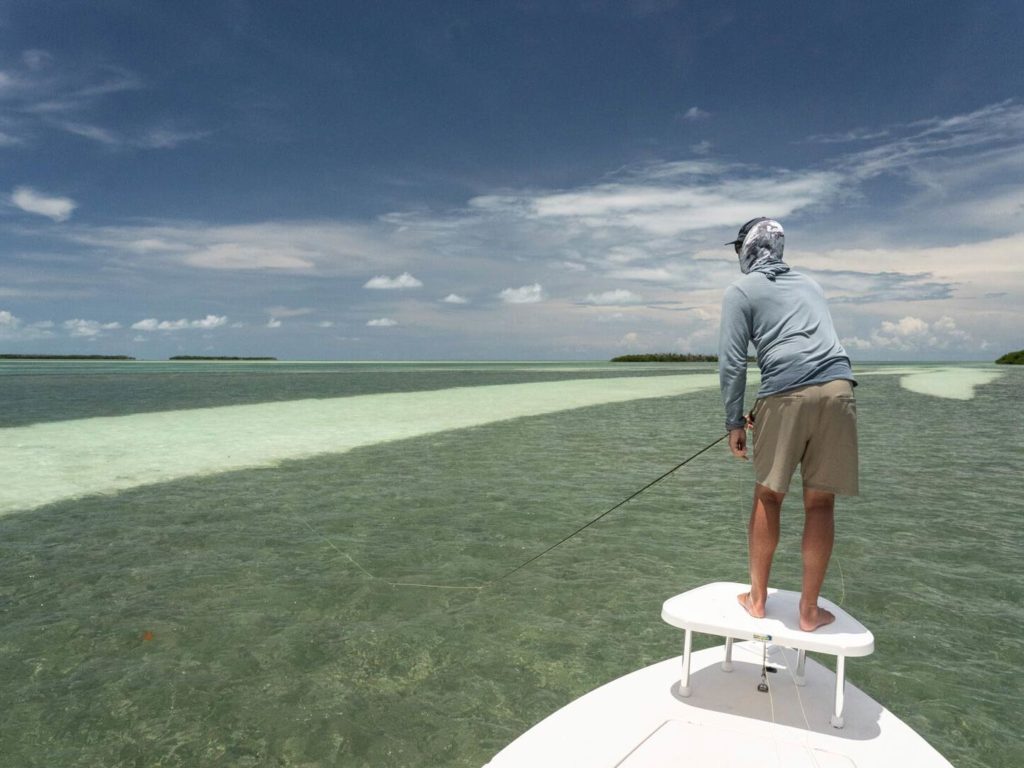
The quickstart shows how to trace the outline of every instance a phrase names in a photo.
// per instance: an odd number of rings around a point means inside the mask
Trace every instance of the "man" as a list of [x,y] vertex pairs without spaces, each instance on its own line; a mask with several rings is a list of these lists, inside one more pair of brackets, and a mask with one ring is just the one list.
[[[854,380],[850,361],[835,332],[823,292],[815,281],[790,269],[783,261],[784,231],[778,222],[761,216],[742,225],[734,245],[743,275],[726,289],[722,307],[719,350],[719,370],[730,448],[734,456],[747,459],[746,429],[752,429],[756,484],[748,534],[751,590],[738,596],[740,603],[754,617],[764,617],[770,568],[779,537],[781,507],[797,464],[801,466],[805,518],[802,544],[803,574],[799,614],[799,629],[810,632],[833,621],[835,616],[817,605],[833,546],[835,494],[858,494],[858,464]],[[762,381],[751,416],[743,417],[748,344],[753,341]]]

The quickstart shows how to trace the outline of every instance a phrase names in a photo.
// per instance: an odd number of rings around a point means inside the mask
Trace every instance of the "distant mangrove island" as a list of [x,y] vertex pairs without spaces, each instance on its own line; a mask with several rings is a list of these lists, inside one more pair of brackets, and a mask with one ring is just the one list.
[[227,356],[205,356],[182,355],[169,357],[169,360],[174,361],[276,361],[277,357],[249,357]]
[[1008,353],[1003,355],[994,362],[998,364],[1005,364],[1024,365],[1024,350],[1020,350]]
[[667,353],[652,353],[650,354],[632,354],[624,355],[612,358],[610,362],[618,362],[635,363],[639,362],[678,363],[707,362],[718,362],[718,355]]
[[[135,357],[124,355],[39,354],[0,354],[0,360],[99,360],[136,361]],[[250,357],[228,356],[204,356],[182,355],[167,358],[171,361],[277,361],[277,357]]]
[[68,355],[46,354],[0,354],[0,359],[27,360],[135,360],[136,358],[124,355]]

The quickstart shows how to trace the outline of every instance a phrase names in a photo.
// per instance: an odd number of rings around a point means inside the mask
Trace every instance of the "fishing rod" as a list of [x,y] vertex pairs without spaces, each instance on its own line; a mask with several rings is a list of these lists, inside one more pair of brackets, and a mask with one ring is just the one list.
[[726,438],[729,433],[725,433],[703,448],[684,460],[632,494],[577,529],[546,549],[515,567],[503,575],[487,583],[485,587],[491,586],[511,576],[530,564],[534,562],[596,523],[609,514],[622,506],[670,475]]

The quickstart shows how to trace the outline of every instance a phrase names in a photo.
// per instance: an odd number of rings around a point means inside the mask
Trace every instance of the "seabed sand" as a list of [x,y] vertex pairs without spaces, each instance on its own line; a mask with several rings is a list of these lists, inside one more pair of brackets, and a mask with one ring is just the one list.
[[902,376],[899,383],[903,388],[916,393],[951,399],[970,400],[975,396],[975,388],[992,382],[1003,376],[1002,372],[970,368],[955,367],[939,369]]
[[169,411],[44,423],[0,430],[0,467],[10,468],[0,486],[0,515],[89,494],[109,493],[149,484],[242,469],[273,466],[281,462],[346,451],[359,447],[518,418],[590,406],[649,398],[672,397],[718,386],[718,374],[693,374],[677,376],[629,377],[454,388],[442,390],[381,394]]
[[[649,398],[670,397],[718,387],[718,373],[671,376],[577,379],[566,381],[484,386],[168,411],[37,424],[0,430],[0,467],[6,468],[0,488],[0,515],[36,508],[66,499],[99,493],[111,493],[139,486],[242,469],[274,466],[283,462],[435,433],[577,408]],[[900,385],[916,393],[963,400],[974,396],[974,388],[999,378],[1001,372],[971,368],[949,367],[921,371],[915,368],[869,369],[864,375],[901,375]],[[759,378],[755,369],[748,372],[748,384],[756,384]]]

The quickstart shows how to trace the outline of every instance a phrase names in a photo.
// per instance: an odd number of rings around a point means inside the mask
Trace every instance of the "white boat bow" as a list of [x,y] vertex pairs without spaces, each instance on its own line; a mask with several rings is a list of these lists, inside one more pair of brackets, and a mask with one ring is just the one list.
[[[819,768],[951,768],[951,764],[918,734],[872,698],[842,678],[844,658],[871,654],[875,642],[870,632],[841,608],[823,600],[821,604],[836,613],[836,622],[815,632],[802,632],[796,625],[795,592],[771,591],[766,619],[751,619],[735,600],[745,585],[718,582],[679,595],[664,602],[663,619],[685,631],[683,654],[630,673],[590,692],[541,721],[498,753],[486,768],[594,767],[665,768],[672,766]],[[725,644],[688,654],[692,632],[719,634],[731,639]],[[840,678],[826,666],[806,656],[806,651],[836,655]],[[762,677],[767,681],[767,692],[757,690]]]

